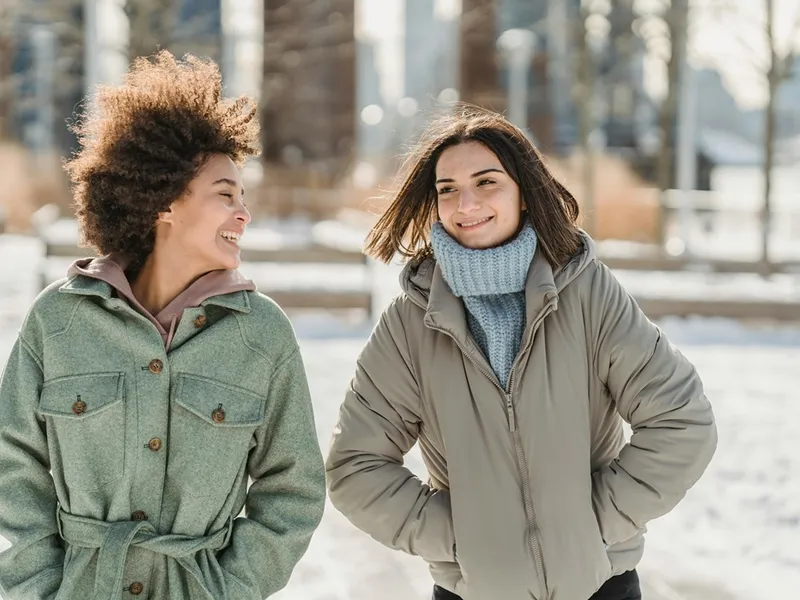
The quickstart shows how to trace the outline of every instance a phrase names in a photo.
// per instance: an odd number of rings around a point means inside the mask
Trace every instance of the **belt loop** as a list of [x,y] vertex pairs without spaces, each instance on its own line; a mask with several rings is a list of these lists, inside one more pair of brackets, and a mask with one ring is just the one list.
[[61,516],[62,511],[60,503],[57,500],[56,505],[56,510],[55,515],[58,534],[61,539],[65,541],[63,531]]
[[228,517],[227,530],[223,542],[223,548],[228,546],[233,533],[233,529],[234,519],[233,514]]

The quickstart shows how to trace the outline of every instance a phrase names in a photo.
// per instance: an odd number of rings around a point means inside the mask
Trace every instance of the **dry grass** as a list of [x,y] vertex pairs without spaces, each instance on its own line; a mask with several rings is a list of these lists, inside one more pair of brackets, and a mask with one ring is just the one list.
[[67,182],[60,165],[60,157],[53,155],[37,160],[21,147],[3,143],[0,147],[0,206],[0,212],[4,212],[6,217],[6,230],[10,232],[24,233],[30,230],[32,214],[41,206],[52,203],[58,205],[64,214],[71,214],[70,199]]
[[[655,242],[657,238],[659,206],[658,190],[645,186],[645,184],[624,161],[610,156],[601,155],[594,158],[594,206],[592,211],[591,232],[595,240],[612,239],[645,242]],[[563,161],[547,160],[555,176],[562,180],[581,205],[582,213],[586,214],[585,200],[584,157],[578,152]],[[587,224],[585,216],[583,222]]]

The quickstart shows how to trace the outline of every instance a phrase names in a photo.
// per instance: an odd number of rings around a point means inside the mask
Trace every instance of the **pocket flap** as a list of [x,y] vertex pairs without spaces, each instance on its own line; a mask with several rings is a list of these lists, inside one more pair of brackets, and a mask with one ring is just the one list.
[[[182,407],[212,425],[222,427],[259,425],[263,422],[266,398],[248,390],[207,378],[193,375],[180,374],[175,395],[175,402]],[[214,419],[213,415],[218,409],[224,412],[224,418],[220,420]]]
[[39,402],[39,412],[45,415],[78,419],[87,418],[122,401],[123,393],[123,373],[118,372],[98,373],[76,375],[57,378],[44,383]]

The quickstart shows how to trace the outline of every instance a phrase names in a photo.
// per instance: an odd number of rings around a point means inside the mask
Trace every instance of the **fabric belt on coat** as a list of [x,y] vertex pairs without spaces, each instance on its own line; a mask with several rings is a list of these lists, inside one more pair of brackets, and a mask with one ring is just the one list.
[[123,593],[123,580],[126,557],[129,547],[135,546],[173,558],[205,588],[204,577],[193,556],[199,551],[220,549],[228,544],[233,529],[233,519],[229,518],[227,527],[218,530],[205,537],[198,537],[174,534],[160,535],[148,521],[107,522],[70,514],[59,508],[57,518],[59,535],[68,543],[79,547],[99,549],[93,599],[98,600],[121,600]]

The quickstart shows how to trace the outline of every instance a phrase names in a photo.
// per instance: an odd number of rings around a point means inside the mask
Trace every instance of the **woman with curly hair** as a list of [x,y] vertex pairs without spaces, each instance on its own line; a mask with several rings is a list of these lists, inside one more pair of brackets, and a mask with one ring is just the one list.
[[[551,175],[541,155],[522,132],[498,114],[466,107],[434,124],[411,153],[400,189],[368,237],[367,252],[387,263],[399,254],[408,260],[401,277],[402,293],[387,307],[361,354],[341,410],[327,463],[330,501],[357,526],[387,546],[419,556],[428,562],[435,583],[433,600],[641,600],[636,567],[643,553],[646,523],[670,511],[704,472],[717,444],[713,414],[696,370],[645,316],[597,256],[595,244],[578,226],[578,204],[568,190]],[[403,465],[404,455],[418,442],[430,479],[423,483]],[[623,422],[631,424],[633,438],[625,444]]]
[[321,519],[325,499],[324,474],[305,372],[292,327],[282,311],[236,270],[240,261],[239,241],[249,221],[240,171],[244,159],[257,153],[256,107],[248,98],[223,101],[218,67],[190,56],[179,62],[164,51],[151,60],[137,59],[122,86],[99,88],[91,112],[76,128],[83,147],[65,166],[73,182],[82,237],[101,257],[74,262],[66,278],[51,285],[36,299],[23,324],[0,382],[0,532],[13,546],[0,555],[0,596],[9,599],[117,599],[140,596],[152,599],[265,599],[284,586]]

